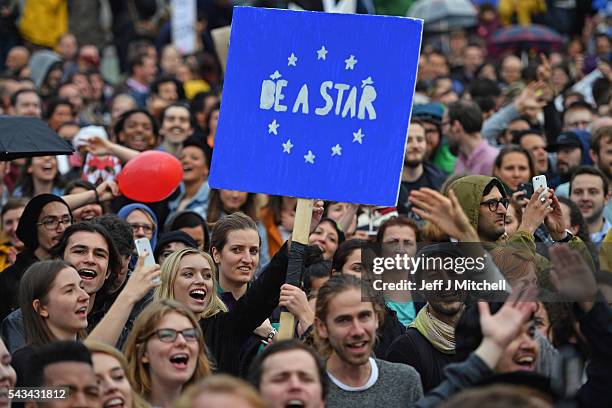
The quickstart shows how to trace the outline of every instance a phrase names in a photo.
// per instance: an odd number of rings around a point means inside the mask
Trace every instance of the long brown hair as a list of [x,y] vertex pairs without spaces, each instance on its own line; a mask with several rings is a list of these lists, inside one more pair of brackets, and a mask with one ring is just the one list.
[[30,345],[39,346],[58,340],[49,328],[47,323],[43,317],[33,308],[33,302],[38,299],[42,305],[46,305],[49,301],[48,295],[57,277],[61,271],[67,268],[73,268],[68,264],[61,260],[48,260],[35,263],[27,269],[21,280],[19,290],[20,307],[23,317],[23,322],[26,338],[26,343]]
[[[221,198],[221,190],[217,189],[211,189],[209,197],[206,221],[210,224],[214,224],[221,218],[221,214],[225,212]],[[246,201],[237,211],[242,212],[254,220],[257,219],[257,211],[256,194],[252,193],[246,193],[247,197]]]
[[168,314],[177,313],[189,319],[198,334],[198,342],[199,350],[194,373],[184,386],[197,382],[211,374],[210,364],[205,354],[204,336],[195,316],[187,307],[173,300],[166,299],[153,302],[143,310],[136,320],[127,341],[124,352],[128,360],[127,372],[130,383],[134,385],[135,392],[147,399],[151,397],[152,385],[148,364],[142,362],[147,343],[160,321]]

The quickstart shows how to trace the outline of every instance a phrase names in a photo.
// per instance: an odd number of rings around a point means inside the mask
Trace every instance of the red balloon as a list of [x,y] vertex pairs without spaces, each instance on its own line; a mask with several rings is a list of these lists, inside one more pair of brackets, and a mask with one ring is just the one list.
[[123,168],[117,178],[119,188],[122,194],[133,200],[147,203],[161,201],[170,196],[179,185],[183,176],[183,171],[179,160],[170,154],[160,151],[147,151],[139,154],[128,162]]

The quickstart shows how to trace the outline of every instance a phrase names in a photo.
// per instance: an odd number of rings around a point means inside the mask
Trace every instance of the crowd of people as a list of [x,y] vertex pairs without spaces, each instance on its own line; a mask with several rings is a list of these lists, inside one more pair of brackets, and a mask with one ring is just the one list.
[[[142,407],[501,407],[608,407],[612,398],[612,14],[609,1],[477,1],[478,25],[442,34],[424,32],[397,207],[375,207],[341,202],[315,201],[299,282],[287,283],[296,215],[297,198],[209,188],[208,180],[221,104],[224,69],[210,31],[230,24],[233,4],[230,0],[197,0],[197,52],[184,56],[171,42],[168,1],[160,0],[0,1],[0,113],[40,119],[76,149],[71,156],[46,156],[0,162],[0,406]],[[183,172],[181,183],[167,199],[152,203],[137,202],[121,194],[115,178],[129,161],[149,150],[163,151],[179,159]],[[502,50],[491,45],[492,34],[512,24],[542,23],[557,31],[565,41],[560,51],[518,47]],[[456,267],[387,268],[382,277],[387,289],[376,293],[374,259],[398,255],[434,259],[482,258],[484,266],[464,273]],[[495,290],[391,290],[406,279],[423,285],[460,279],[500,283]],[[357,12],[405,15],[411,0],[358,0]],[[292,339],[278,339],[281,310],[296,317]],[[151,265],[136,253],[135,239],[148,238],[156,263]],[[23,386],[57,391],[47,402],[20,391]],[[286,7],[286,2],[256,1],[250,5]]]

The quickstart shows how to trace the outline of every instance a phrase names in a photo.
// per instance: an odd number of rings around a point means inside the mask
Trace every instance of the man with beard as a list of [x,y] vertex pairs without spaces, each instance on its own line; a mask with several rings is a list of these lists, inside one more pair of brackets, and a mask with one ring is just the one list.
[[[590,151],[589,153],[597,168],[602,171],[607,178],[609,188],[612,188],[612,125],[606,125],[597,128],[593,133],[590,142]],[[608,220],[612,220],[612,201],[609,201],[604,210],[604,217]]]
[[376,330],[381,319],[382,306],[368,301],[362,302],[361,280],[349,274],[333,275],[319,290],[316,303],[315,323],[316,331],[315,336],[321,354],[327,357],[326,368],[330,381],[330,388],[326,403],[326,407],[354,407],[357,400],[360,406],[404,407],[413,405],[423,394],[420,377],[414,368],[402,364],[392,363],[370,357],[376,340]]
[[602,171],[593,167],[585,166],[579,168],[573,175],[570,184],[570,199],[577,204],[588,226],[592,242],[598,244],[602,242],[606,234],[612,225],[609,220],[605,219],[603,215],[604,207],[608,204],[610,197],[608,179]]
[[425,126],[420,120],[412,119],[409,127],[403,167],[402,178],[398,203],[398,213],[407,215],[410,211],[410,204],[408,201],[408,196],[411,190],[423,187],[427,187],[438,190],[446,178],[445,174],[435,166],[426,160],[427,148],[426,131]]
[[451,152],[457,156],[457,160],[455,168],[455,173],[464,173],[486,175],[492,174],[493,164],[498,154],[498,150],[489,144],[487,140],[482,137],[480,133],[483,121],[482,113],[479,107],[475,102],[469,101],[457,101],[449,105],[447,110],[444,114],[442,125],[443,131],[447,138]]
[[584,146],[578,134],[572,131],[560,133],[557,139],[556,143],[548,147],[548,151],[557,153],[556,171],[558,178],[553,180],[549,180],[550,187],[556,188],[556,194],[562,196],[567,195],[567,188],[561,184],[567,183],[571,177],[572,173],[579,167],[583,160],[583,154]]
[[[427,392],[441,383],[444,379],[443,371],[445,366],[455,361],[455,332],[454,328],[464,308],[464,294],[453,290],[435,290],[422,293],[427,301],[427,305],[419,311],[415,320],[408,328],[406,333],[396,339],[390,347],[386,357],[387,361],[406,364],[415,368],[421,377],[424,391]],[[455,258],[464,256],[455,244],[441,243],[425,246],[415,257],[440,258],[451,257]],[[421,286],[421,280],[428,282],[443,281],[443,289],[449,280],[450,271],[419,268],[416,273],[417,286]]]

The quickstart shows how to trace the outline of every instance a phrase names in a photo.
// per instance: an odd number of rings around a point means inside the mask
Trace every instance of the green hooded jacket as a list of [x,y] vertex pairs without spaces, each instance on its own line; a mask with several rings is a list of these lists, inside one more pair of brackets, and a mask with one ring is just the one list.
[[[478,230],[480,206],[485,188],[491,183],[495,184],[501,192],[503,197],[508,197],[508,194],[500,180],[494,177],[478,175],[470,175],[461,178],[455,181],[449,186],[454,192],[461,206],[475,230]],[[484,242],[483,246],[490,251],[496,247],[502,245],[511,245],[517,248],[530,251],[536,257],[536,267],[538,271],[538,280],[544,279],[549,280],[548,276],[544,277],[541,273],[548,270],[551,265],[550,261],[546,258],[536,253],[536,245],[534,236],[530,233],[522,231],[518,231],[510,235],[504,234],[495,242]],[[581,239],[577,237],[573,237],[569,242],[569,246],[579,251],[593,271],[594,269],[594,264],[587,248]]]

